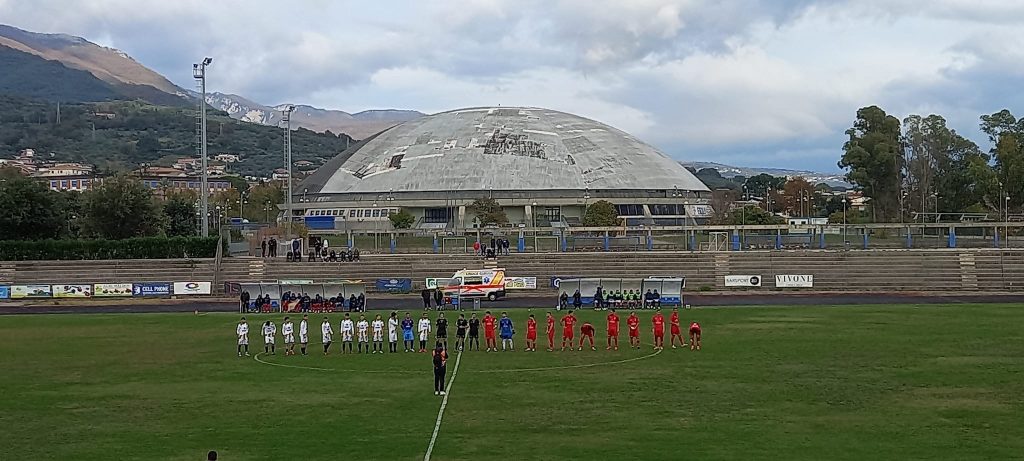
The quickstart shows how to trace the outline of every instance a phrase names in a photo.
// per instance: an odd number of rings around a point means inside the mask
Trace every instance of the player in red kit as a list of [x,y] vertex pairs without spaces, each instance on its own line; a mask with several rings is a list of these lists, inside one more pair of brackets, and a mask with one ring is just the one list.
[[692,322],[689,329],[691,350],[700,350],[701,344],[701,328],[698,322]]
[[591,350],[596,350],[594,338],[595,334],[595,329],[591,323],[585,320],[581,326],[581,336],[578,350],[582,351],[584,342],[585,340],[589,340]]
[[563,327],[562,348],[564,352],[567,342],[570,349],[573,345],[574,335],[574,327],[577,320],[571,310],[560,320]]
[[619,318],[614,309],[609,309],[609,313],[607,316],[607,345],[606,349],[609,350],[613,348],[618,351],[619,323]]
[[497,350],[495,330],[497,319],[491,315],[490,311],[486,311],[483,321],[485,333],[486,351],[488,352]]
[[549,346],[547,347],[549,352],[553,351],[554,340],[555,334],[555,318],[549,311],[547,314],[547,323],[546,330],[548,341]]
[[537,327],[537,323],[533,314],[530,314],[527,322],[526,351],[536,351]]
[[665,320],[663,315],[659,310],[652,318],[653,333],[654,339],[654,349],[659,350],[663,349],[664,337],[664,322]]
[[670,341],[672,348],[676,348],[675,342],[678,337],[681,347],[686,347],[686,340],[681,334],[678,311],[678,308],[674,308],[670,316],[670,332],[671,336]]
[[640,321],[635,312],[631,312],[629,317],[627,319],[627,325],[629,330],[629,334],[630,346],[639,349],[640,347],[639,325]]

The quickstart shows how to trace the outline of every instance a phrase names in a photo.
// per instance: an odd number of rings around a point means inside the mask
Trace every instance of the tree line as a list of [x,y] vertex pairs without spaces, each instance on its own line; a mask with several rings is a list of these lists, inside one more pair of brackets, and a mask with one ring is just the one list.
[[939,115],[909,115],[901,121],[876,105],[858,109],[854,125],[845,132],[848,138],[843,147],[843,156],[837,165],[848,171],[847,178],[867,196],[871,221],[894,222],[913,218],[914,213],[977,213],[1003,218],[1012,212],[1019,213],[1024,200],[1024,119],[1018,121],[1008,109],[980,117],[980,127],[991,143],[987,152],[970,140],[948,127],[945,119]]
[[[168,189],[161,200],[136,177],[122,174],[105,178],[92,189],[84,192],[72,191],[52,191],[44,182],[22,176],[14,169],[1,169],[0,174],[0,240],[95,239],[117,240],[152,236],[183,237],[198,235],[197,194],[191,191],[176,191]],[[254,222],[264,221],[267,216],[275,220],[284,194],[277,185],[267,184],[245,190],[242,196],[242,217]],[[228,191],[214,196],[210,202],[211,226],[237,216],[239,192]]]

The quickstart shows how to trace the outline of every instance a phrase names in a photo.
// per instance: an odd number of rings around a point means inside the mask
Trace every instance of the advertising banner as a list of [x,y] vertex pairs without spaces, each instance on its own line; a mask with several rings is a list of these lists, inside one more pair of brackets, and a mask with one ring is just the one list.
[[173,287],[173,295],[210,295],[212,291],[212,282],[174,282]]
[[127,297],[132,295],[133,287],[132,283],[103,283],[103,284],[94,284],[93,297]]
[[312,284],[315,282],[312,280],[279,280],[279,284],[284,285],[307,285]]
[[50,298],[52,295],[52,289],[50,285],[14,285],[10,287],[10,298],[14,299],[33,298]]
[[724,285],[727,287],[761,287],[761,277],[758,275],[726,275],[724,278]]
[[581,278],[577,276],[551,276],[550,279],[550,288],[559,288],[562,280],[575,279]]
[[425,281],[425,285],[424,285],[426,289],[434,289],[438,288],[438,282],[439,278],[426,278]]
[[507,277],[505,280],[505,289],[537,289],[537,277]]
[[10,297],[10,287],[8,286],[0,286],[0,299],[9,299]]
[[52,285],[52,295],[56,298],[87,298],[92,296],[93,290],[93,285]]
[[170,283],[133,283],[132,296],[139,297],[151,297],[170,296],[172,293],[172,287]]
[[406,278],[395,278],[391,279],[377,279],[375,283],[376,290],[380,292],[397,293],[409,293],[412,288],[412,279]]
[[775,287],[782,288],[809,288],[813,287],[813,275],[809,274],[803,275],[795,275],[777,274],[775,277]]

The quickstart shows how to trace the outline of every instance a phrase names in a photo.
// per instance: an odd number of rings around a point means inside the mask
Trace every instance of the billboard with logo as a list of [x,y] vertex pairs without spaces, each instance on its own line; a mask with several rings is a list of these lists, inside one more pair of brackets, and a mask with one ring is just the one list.
[[412,279],[404,278],[392,278],[390,279],[377,279],[375,283],[376,290],[380,292],[397,293],[407,293],[411,291],[412,287]]
[[210,295],[212,292],[212,282],[174,282],[173,287],[173,295]]
[[49,285],[14,285],[10,287],[10,298],[14,299],[33,298],[50,298],[52,295],[52,287]]
[[93,285],[52,285],[52,295],[56,298],[87,298],[93,295]]
[[724,286],[729,287],[761,287],[761,276],[757,275],[726,275],[724,278]]
[[137,283],[133,285],[132,296],[139,297],[151,297],[170,296],[172,293],[172,287],[170,283]]
[[94,285],[93,294],[94,297],[127,297],[132,295],[133,287],[132,283],[103,283]]
[[775,277],[775,287],[782,288],[809,288],[813,287],[813,275],[809,274],[801,275],[777,274]]
[[505,289],[537,289],[537,277],[505,277]]
[[0,286],[0,299],[9,299],[10,297],[10,286]]

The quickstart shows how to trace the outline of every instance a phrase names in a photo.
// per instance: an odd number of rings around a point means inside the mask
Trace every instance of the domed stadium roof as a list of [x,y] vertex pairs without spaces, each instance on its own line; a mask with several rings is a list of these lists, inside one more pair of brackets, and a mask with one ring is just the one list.
[[395,126],[357,144],[328,162],[300,185],[299,189],[320,195],[427,191],[644,190],[708,191],[708,187],[677,162],[656,149],[615,128],[575,115],[539,108],[496,107],[462,109],[427,116]]

